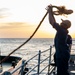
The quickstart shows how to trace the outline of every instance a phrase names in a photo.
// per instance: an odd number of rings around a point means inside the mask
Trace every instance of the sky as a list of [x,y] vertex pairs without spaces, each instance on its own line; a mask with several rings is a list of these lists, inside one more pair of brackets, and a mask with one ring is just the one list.
[[[72,25],[70,29],[69,28],[69,33],[74,39],[75,37],[75,16],[74,18],[75,14],[75,9],[74,4],[75,6],[75,0],[0,0],[0,38],[29,38],[35,30],[36,28],[39,24],[46,12],[47,12],[46,7],[50,4],[58,6],[62,6],[64,5],[67,9],[71,9],[73,10],[73,14],[66,16],[68,17],[62,16],[55,16],[57,22],[59,23],[61,22],[61,18],[63,19],[67,19],[71,21]],[[54,38],[56,32],[49,23],[48,18],[48,14],[45,19],[36,33],[33,37],[34,38]]]

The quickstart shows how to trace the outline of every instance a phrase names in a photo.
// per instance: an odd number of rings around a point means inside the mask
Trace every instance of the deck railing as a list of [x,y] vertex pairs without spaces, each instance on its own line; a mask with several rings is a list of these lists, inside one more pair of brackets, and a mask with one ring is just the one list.
[[[24,68],[26,65],[28,65],[29,71],[25,75],[44,75],[45,74],[45,75],[50,75],[50,73],[52,73],[52,72],[56,68],[50,65],[51,62],[53,62],[53,55],[54,55],[54,50],[51,50],[55,48],[53,46],[50,46],[50,48],[46,50],[42,51],[40,49],[37,55],[37,54],[30,58],[30,59],[25,61],[25,60],[22,60],[22,65],[21,65],[13,69],[13,71],[10,72],[5,72],[4,75],[14,75],[15,72],[17,72],[19,70],[19,74],[18,75],[23,75],[23,72],[24,72]],[[28,64],[27,64],[28,63]],[[33,63],[33,64],[32,63]],[[33,65],[33,66],[32,66]]]
[[[30,58],[30,59],[25,61],[25,60],[22,60],[22,64],[19,66],[13,69],[13,71],[9,72],[9,71],[7,71],[4,73],[4,75],[14,75],[14,73],[19,70],[19,74],[18,75],[23,75],[23,72],[24,72],[24,67],[26,65],[26,63],[28,63],[28,68],[29,68],[29,71],[25,75],[51,75],[51,74],[53,75],[52,73],[53,73],[54,70],[55,70],[55,67],[54,67],[50,65],[51,62],[53,62],[54,49],[55,50],[53,46],[50,46],[50,48],[46,50],[42,51],[40,49],[39,51],[38,54],[35,54],[33,57]],[[72,49],[71,51],[75,51],[75,40],[73,40]],[[43,64],[43,66],[41,67],[41,64]],[[35,62],[35,64],[31,64]],[[32,67],[31,65],[33,65]],[[45,70],[46,72],[44,72]],[[46,53],[44,54],[44,53]],[[47,57],[45,58],[45,57]],[[42,67],[44,67],[42,68]],[[74,52],[73,52],[74,53]],[[32,62],[31,61],[32,61]],[[46,64],[46,65],[45,65]]]

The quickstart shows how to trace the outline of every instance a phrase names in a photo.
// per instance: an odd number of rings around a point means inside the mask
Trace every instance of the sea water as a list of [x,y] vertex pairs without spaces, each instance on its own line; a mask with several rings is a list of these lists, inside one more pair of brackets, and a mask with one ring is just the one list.
[[[53,40],[55,39],[49,38],[33,38],[29,41],[19,49],[15,51],[15,52],[10,55],[13,56],[17,56],[23,58],[24,56],[26,61],[27,60],[31,58],[33,56],[39,52],[39,50],[43,51],[50,48],[51,47],[49,46],[54,44]],[[21,45],[29,38],[0,38],[0,55],[1,55],[5,56],[3,55],[7,56],[8,55]],[[11,64],[7,64],[6,66],[4,63],[3,69],[4,67],[4,71],[8,69],[10,69],[8,68],[12,65]]]
[[[30,58],[39,52],[39,50],[43,51],[50,48],[51,45],[54,45],[54,39],[52,38],[33,38],[29,41],[19,49],[15,51],[15,52],[10,55],[13,56],[18,56],[23,58],[24,56],[26,60],[30,59]],[[4,55],[7,56],[8,55],[17,48],[25,42],[28,38],[0,38],[0,55]],[[75,51],[75,46],[73,46],[74,51],[73,54]],[[73,44],[75,44],[75,41],[73,41]],[[8,67],[7,66],[9,65],[5,66],[7,69]],[[75,40],[74,38],[73,40]]]
[[[13,54],[17,55],[21,56],[21,57],[25,55],[25,56],[31,54],[32,56],[32,52],[34,55],[34,52],[38,52],[40,50],[44,50],[49,48],[51,44],[52,46],[54,44],[53,40],[55,39],[45,38],[34,38],[29,41],[19,49],[15,51],[12,55],[15,55]],[[1,38],[0,41],[0,47],[1,55],[7,55],[11,52],[22,44],[28,39],[26,38]]]
[[[34,52],[38,52],[40,49],[42,51],[47,49],[52,45],[54,45],[54,39],[52,38],[33,38],[29,41],[19,49],[15,51],[12,55],[17,55],[21,56],[21,57],[25,55],[26,57],[26,55],[30,55],[31,54],[32,56],[32,52],[34,55]],[[7,55],[18,47],[25,42],[28,38],[0,38],[0,49],[1,55]],[[73,44],[75,44],[75,41],[73,41]],[[75,40],[74,38],[73,40]]]

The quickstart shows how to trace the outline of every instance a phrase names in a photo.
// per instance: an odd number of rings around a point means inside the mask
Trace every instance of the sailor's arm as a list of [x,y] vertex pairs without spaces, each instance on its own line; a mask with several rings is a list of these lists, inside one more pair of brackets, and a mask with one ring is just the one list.
[[52,9],[52,5],[49,5],[48,8],[48,10],[47,10],[49,14],[49,23],[53,26],[56,21],[55,20]]

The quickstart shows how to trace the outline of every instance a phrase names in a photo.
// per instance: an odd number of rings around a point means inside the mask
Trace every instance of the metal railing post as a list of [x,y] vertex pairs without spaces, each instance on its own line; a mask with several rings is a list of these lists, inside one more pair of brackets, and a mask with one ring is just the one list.
[[37,66],[38,70],[37,68],[37,74],[39,75],[40,67],[40,61],[41,51],[39,49],[38,61],[38,68]]
[[48,71],[48,75],[49,75],[50,68],[51,58],[52,46],[50,46],[50,50],[49,61]]
[[25,60],[22,60],[22,65],[23,65],[21,69],[21,75],[23,75],[24,68],[24,64]]

